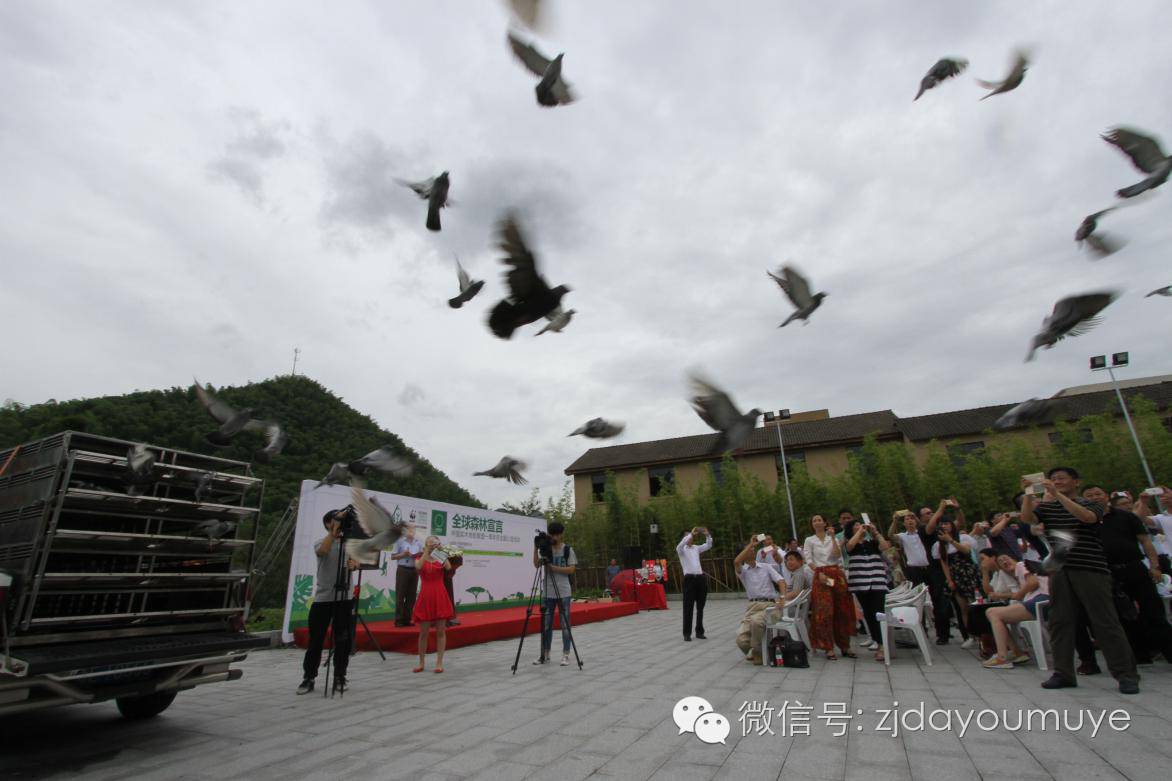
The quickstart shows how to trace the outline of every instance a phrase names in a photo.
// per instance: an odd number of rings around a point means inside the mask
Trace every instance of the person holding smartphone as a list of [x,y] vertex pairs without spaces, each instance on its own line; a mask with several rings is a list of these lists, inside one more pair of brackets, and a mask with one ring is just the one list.
[[446,623],[454,614],[453,605],[444,584],[444,575],[452,566],[445,556],[435,556],[441,546],[439,538],[433,535],[427,538],[416,563],[421,587],[413,612],[413,620],[419,627],[419,641],[418,645],[419,663],[412,671],[418,673],[424,671],[430,629],[434,623],[436,634],[436,655],[435,674],[444,672],[443,660],[446,644]]
[[845,545],[849,553],[848,575],[849,591],[858,600],[871,641],[867,649],[876,652],[876,661],[883,661],[882,640],[877,614],[884,611],[886,596],[888,592],[887,569],[883,553],[892,546],[864,513],[862,522],[855,521],[852,511],[845,510],[840,513],[839,519],[846,540]]
[[[713,547],[713,538],[707,528],[698,526],[687,532],[675,548],[679,558],[683,575],[682,591],[683,601],[683,636],[685,641],[692,641],[693,610],[695,614],[695,629],[697,639],[706,639],[703,616],[707,593],[707,579],[701,564],[700,555]],[[697,546],[694,540],[702,535],[706,540]]]

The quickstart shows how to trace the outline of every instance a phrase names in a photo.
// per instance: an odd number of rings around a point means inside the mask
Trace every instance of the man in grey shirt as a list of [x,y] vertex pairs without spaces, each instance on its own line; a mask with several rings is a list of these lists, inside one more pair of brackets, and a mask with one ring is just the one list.
[[308,618],[309,639],[303,662],[304,679],[296,691],[298,695],[313,691],[328,627],[333,626],[334,648],[333,659],[335,672],[334,691],[344,691],[351,644],[351,618],[353,614],[349,583],[349,572],[357,567],[357,562],[347,558],[346,568],[339,570],[340,558],[343,554],[341,521],[347,510],[330,510],[322,517],[327,535],[316,542],[314,548],[317,559],[317,569],[314,594]]
[[[571,647],[570,621],[571,583],[569,578],[576,570],[576,554],[563,540],[565,528],[561,522],[555,521],[548,525],[548,535],[551,540],[550,550],[553,556],[545,564],[545,576],[543,588],[541,654],[534,664],[544,664],[549,661],[552,645],[554,613],[555,609],[560,612],[563,649],[561,666],[568,666]],[[535,545],[533,560],[535,567],[540,567],[543,562]]]

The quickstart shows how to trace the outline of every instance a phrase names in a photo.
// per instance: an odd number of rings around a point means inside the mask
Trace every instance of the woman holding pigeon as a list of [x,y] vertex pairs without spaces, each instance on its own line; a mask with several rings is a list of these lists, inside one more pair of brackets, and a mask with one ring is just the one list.
[[433,535],[426,539],[423,551],[419,556],[417,566],[420,582],[420,591],[413,613],[413,620],[419,627],[419,665],[412,670],[416,673],[424,671],[430,629],[434,623],[436,632],[436,658],[435,673],[443,673],[443,659],[446,643],[446,621],[454,616],[453,606],[444,584],[444,574],[452,566],[439,550],[441,546],[439,538]]

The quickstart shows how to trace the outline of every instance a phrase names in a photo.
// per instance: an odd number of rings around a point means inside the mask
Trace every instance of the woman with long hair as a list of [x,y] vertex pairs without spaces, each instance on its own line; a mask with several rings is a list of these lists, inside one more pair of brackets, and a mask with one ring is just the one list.
[[446,644],[446,623],[454,614],[453,606],[444,584],[444,573],[452,567],[446,559],[442,563],[431,555],[441,547],[440,539],[433,535],[427,538],[417,564],[420,582],[420,590],[413,613],[413,620],[419,627],[419,640],[418,644],[419,664],[412,671],[416,673],[424,671],[430,629],[434,623],[436,634],[436,657],[435,674],[444,672],[443,661]]
[[827,660],[838,659],[833,650],[835,645],[839,647],[844,657],[857,658],[851,650],[850,640],[855,624],[854,602],[848,589],[845,576],[841,567],[842,553],[835,538],[822,515],[813,515],[811,522],[814,533],[804,540],[804,556],[814,572],[814,582],[811,597],[811,618],[810,639],[814,650],[825,650]]
[[976,596],[981,585],[980,576],[972,558],[972,553],[976,543],[970,535],[959,532],[955,521],[946,518],[941,520],[938,525],[937,535],[938,541],[933,545],[931,556],[940,560],[946,582],[945,598],[953,598],[957,604],[957,622],[964,639],[961,648],[970,648],[974,642],[967,630],[967,618],[969,606]]

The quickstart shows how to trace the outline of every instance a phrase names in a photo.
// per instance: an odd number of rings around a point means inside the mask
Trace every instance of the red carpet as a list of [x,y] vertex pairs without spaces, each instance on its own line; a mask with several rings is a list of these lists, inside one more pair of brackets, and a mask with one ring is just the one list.
[[[520,636],[526,608],[516,607],[496,610],[472,611],[458,613],[459,625],[447,629],[447,649],[502,639],[515,639]],[[396,627],[392,621],[369,623],[370,630],[383,650],[412,654],[418,653],[418,627]],[[571,611],[574,626],[639,613],[639,604],[634,602],[573,603]],[[358,648],[364,651],[375,650],[366,632],[360,624],[357,631]],[[535,605],[529,621],[529,634],[537,634],[540,630],[540,613]],[[308,638],[308,628],[294,629],[294,638],[297,646],[305,648]],[[429,640],[429,651],[434,651],[435,634],[432,630]],[[560,622],[555,617],[555,627],[560,628]]]

